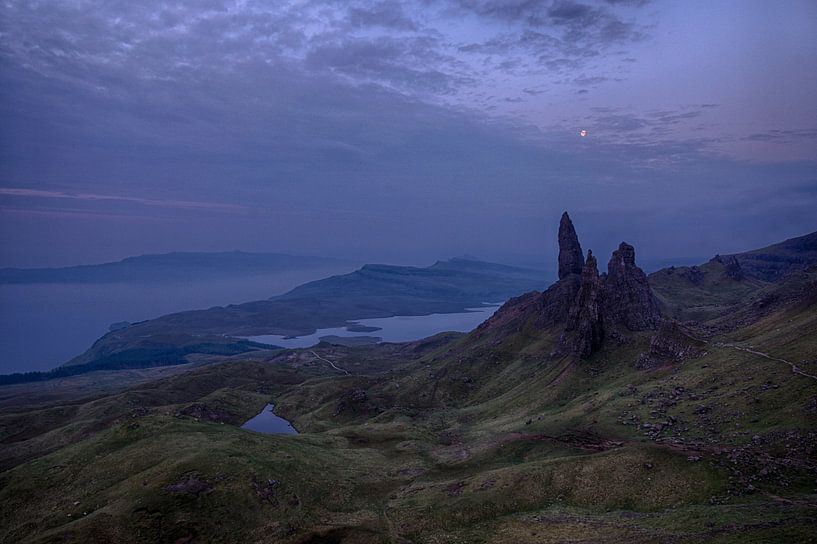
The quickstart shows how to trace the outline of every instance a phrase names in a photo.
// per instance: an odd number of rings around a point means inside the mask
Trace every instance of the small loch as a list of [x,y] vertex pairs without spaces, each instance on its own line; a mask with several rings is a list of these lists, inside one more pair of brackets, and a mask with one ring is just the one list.
[[261,412],[243,424],[241,427],[243,429],[266,434],[298,434],[297,430],[286,420],[274,414],[274,404],[267,404]]
[[[415,316],[397,316],[382,318],[359,319],[345,327],[319,329],[313,334],[296,337],[287,337],[279,335],[261,335],[242,337],[252,341],[291,349],[311,347],[324,340],[333,341],[344,338],[358,345],[368,343],[391,342],[404,342],[418,340],[446,331],[467,332],[472,330],[492,315],[499,308],[501,304],[487,304],[481,307],[469,308],[464,312]],[[361,333],[372,333],[368,335],[361,335]]]

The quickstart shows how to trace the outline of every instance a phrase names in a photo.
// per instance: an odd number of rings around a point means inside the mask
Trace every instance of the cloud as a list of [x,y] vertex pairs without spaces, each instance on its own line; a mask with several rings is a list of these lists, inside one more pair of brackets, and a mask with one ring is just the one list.
[[[803,170],[759,171],[711,152],[717,134],[691,138],[676,134],[711,121],[715,104],[680,106],[670,98],[650,96],[651,110],[608,102],[602,91],[620,82],[622,58],[635,58],[652,20],[648,9],[597,2],[495,0],[391,2],[349,1],[182,3],[156,0],[68,3],[6,0],[0,7],[0,196],[11,208],[103,216],[114,211],[130,217],[159,216],[184,222],[184,232],[205,232],[227,244],[262,231],[262,238],[321,251],[351,245],[459,253],[491,236],[500,248],[538,231],[550,208],[628,210],[634,206],[658,214],[670,202],[692,213],[735,214],[716,204],[763,192],[763,179],[780,179],[780,187],[802,182]],[[808,131],[795,134],[756,131],[749,140],[809,139]],[[81,236],[118,235],[101,220]],[[38,221],[30,229],[58,230],[67,224]],[[161,233],[168,239],[185,239],[181,230]],[[580,140],[577,127],[590,129],[590,137]]]
[[367,7],[353,6],[349,11],[348,19],[350,24],[354,27],[366,27],[377,26],[402,30],[419,30],[419,24],[407,15],[401,4],[383,1]]
[[134,197],[85,193],[73,193],[49,190],[32,189],[8,187],[0,187],[0,196],[42,199],[64,199],[91,202],[123,202],[155,207],[191,210],[216,211],[235,211],[248,209],[248,207],[241,205],[212,202]]
[[599,107],[590,107],[591,113],[583,118],[583,122],[592,129],[594,133],[614,142],[623,142],[649,144],[661,141],[667,144],[673,141],[686,143],[695,142],[697,147],[715,144],[718,140],[711,138],[707,139],[697,138],[679,138],[676,133],[699,132],[706,126],[700,122],[717,105],[709,104],[689,105],[678,109],[666,110],[651,110],[640,112],[629,111],[621,108]]
[[[647,24],[604,3],[587,3],[568,0],[540,1],[524,1],[461,0],[456,4],[463,13],[475,15],[483,20],[503,23],[501,30],[488,33],[480,40],[471,40],[459,45],[460,52],[477,56],[478,61],[495,71],[516,77],[542,77],[565,76],[566,82],[588,78],[598,81],[622,80],[628,73],[622,65],[613,70],[602,67],[606,59],[626,56],[628,48],[644,41],[648,37]],[[579,81],[573,81],[574,88],[585,86]],[[596,71],[591,75],[584,74],[588,70]]]
[[817,129],[792,129],[782,130],[774,129],[760,133],[754,133],[740,139],[743,141],[758,142],[765,142],[779,144],[789,144],[804,141],[817,140]]

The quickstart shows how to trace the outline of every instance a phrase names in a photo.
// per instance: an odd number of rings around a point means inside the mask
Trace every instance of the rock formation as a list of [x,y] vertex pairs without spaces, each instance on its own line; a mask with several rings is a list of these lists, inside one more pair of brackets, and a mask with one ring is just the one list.
[[602,300],[603,292],[602,283],[598,273],[597,262],[589,249],[585,264],[582,270],[580,286],[574,302],[570,308],[566,327],[560,339],[562,345],[581,357],[588,357],[601,346],[604,338],[604,327],[602,311]]
[[558,257],[558,278],[561,280],[572,274],[581,274],[584,262],[582,250],[575,230],[567,211],[561,217],[558,235],[559,254]]
[[[635,263],[635,251],[631,245],[622,242],[610,259],[607,275],[599,276],[596,259],[590,250],[581,272],[579,287],[572,297],[564,330],[561,335],[556,353],[570,353],[586,359],[601,347],[606,337],[623,338],[627,331],[655,330],[662,321],[658,304],[649,286],[646,275]],[[572,279],[573,262],[572,249],[580,247],[578,241],[562,244],[562,231],[566,233],[565,240],[570,233],[576,233],[565,214],[560,229],[560,276],[564,271],[567,275],[555,285],[567,283]],[[561,258],[570,251],[570,258]]]
[[632,245],[622,242],[612,256],[608,264],[608,272],[604,282],[604,306],[603,310],[605,321],[614,326],[623,325],[631,331],[638,331],[656,329],[660,322],[660,313],[657,302],[649,286],[646,275],[635,263],[635,251]]
[[661,323],[658,333],[652,338],[649,351],[641,354],[637,363],[638,368],[653,368],[661,365],[677,363],[686,359],[698,357],[705,353],[706,342],[696,338],[678,322],[673,320],[665,320]]
[[562,215],[559,230],[559,280],[543,292],[532,292],[510,300],[473,332],[476,336],[524,334],[534,335],[543,330],[560,333],[558,342],[551,356],[561,356],[572,354],[585,359],[601,348],[606,338],[613,338],[619,341],[625,340],[628,332],[656,329],[661,321],[660,311],[645,274],[635,263],[635,252],[633,247],[623,242],[613,254],[608,266],[607,274],[599,275],[596,258],[588,251],[586,260],[582,258],[581,246],[570,218],[566,212]]
[[736,256],[732,255],[728,256],[717,255],[710,261],[717,262],[723,265],[724,269],[722,275],[726,278],[736,281],[740,281],[744,279],[744,274],[741,266]]

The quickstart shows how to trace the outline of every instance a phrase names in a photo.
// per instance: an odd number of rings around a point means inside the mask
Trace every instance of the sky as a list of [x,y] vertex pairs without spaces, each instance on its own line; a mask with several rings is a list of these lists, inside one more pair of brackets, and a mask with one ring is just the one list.
[[425,263],[460,254],[527,265],[553,259],[559,215],[569,210],[584,246],[601,256],[625,239],[646,259],[703,257],[753,248],[817,230],[817,5],[814,1],[717,0],[670,2],[639,0],[510,0],[318,1],[1,0],[0,5],[0,266],[51,266],[109,261],[144,252],[225,250],[276,251],[398,263]]

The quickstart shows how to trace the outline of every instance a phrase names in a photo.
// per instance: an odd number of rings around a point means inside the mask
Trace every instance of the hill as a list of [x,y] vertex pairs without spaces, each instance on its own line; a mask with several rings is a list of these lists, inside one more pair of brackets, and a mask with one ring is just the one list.
[[[37,393],[43,384],[18,385],[17,406],[2,416],[0,491],[2,538],[10,541],[43,542],[63,540],[150,542],[496,542],[728,543],[810,542],[817,524],[817,434],[817,268],[795,271],[776,284],[723,276],[729,266],[717,261],[708,263],[705,280],[687,284],[673,273],[647,278],[636,264],[635,249],[623,242],[610,258],[606,273],[599,274],[595,257],[582,251],[570,220],[565,216],[560,235],[559,280],[544,291],[533,291],[508,301],[493,317],[467,335],[446,334],[407,344],[354,347],[323,345],[307,350],[257,352],[227,358],[212,357],[205,366],[100,396],[79,399],[77,383],[66,403]],[[302,433],[296,436],[262,435],[237,427],[269,402]],[[707,291],[715,292],[728,291],[696,319],[674,320],[668,314],[693,315]]]
[[334,276],[302,285],[285,294],[261,301],[176,313],[119,328],[98,339],[89,350],[50,373],[34,373],[1,377],[0,384],[45,379],[104,369],[135,368],[185,363],[191,355],[240,353],[267,347],[235,337],[270,334],[299,336],[313,333],[319,328],[350,326],[352,320],[400,315],[425,315],[433,313],[454,313],[489,302],[498,302],[541,285],[541,272],[496,264],[459,258],[438,262],[426,268],[380,265],[367,265],[349,274]]
[[817,264],[817,231],[813,233],[791,239],[759,249],[725,256],[729,257],[735,257],[746,274],[752,277],[767,281],[774,281],[779,279],[794,270],[801,270],[809,266]]
[[209,279],[260,275],[290,270],[331,266],[342,262],[334,259],[273,253],[253,253],[234,251],[205,253],[187,252],[177,252],[162,254],[152,254],[130,257],[117,262],[56,268],[0,268],[0,284],[53,283],[95,283],[188,281],[192,279]]

